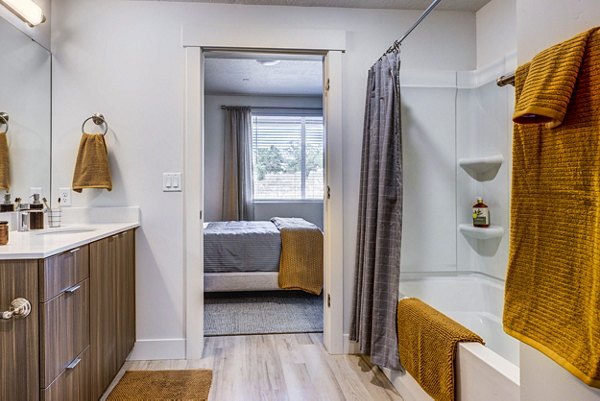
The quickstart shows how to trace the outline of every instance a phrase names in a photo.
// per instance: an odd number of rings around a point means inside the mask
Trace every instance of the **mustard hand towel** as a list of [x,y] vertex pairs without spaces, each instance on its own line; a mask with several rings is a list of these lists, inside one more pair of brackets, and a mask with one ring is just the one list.
[[[563,59],[565,66],[548,57],[546,64],[539,62],[520,67],[516,73],[516,110],[526,110],[532,99],[543,97],[531,94],[536,90],[545,91],[530,77],[543,75],[537,68],[550,71],[570,69],[578,66],[574,87],[557,88],[557,93],[571,93],[567,104],[562,96],[545,98],[545,109],[563,112],[562,123],[553,129],[544,124],[515,124],[513,140],[513,170],[511,200],[511,227],[509,260],[504,309],[504,329],[507,333],[542,352],[588,385],[600,388],[600,118],[600,30],[594,29],[556,46],[557,52],[579,57],[579,62],[568,58]],[[552,55],[552,48],[540,54]],[[582,52],[580,40],[585,40]]]
[[85,188],[102,188],[111,191],[112,185],[106,144],[103,135],[84,133],[81,139],[74,174],[72,187],[74,191],[81,192]]
[[524,83],[522,92],[516,105],[513,121],[520,124],[534,124],[547,123],[550,128],[560,125],[565,117],[577,79],[587,42],[592,30],[578,35],[571,39],[554,46],[536,55],[530,63],[527,72],[521,71],[520,75]]
[[4,133],[0,133],[0,188],[2,189],[9,190],[9,181],[10,175],[9,164],[9,153],[7,135],[5,131]]
[[398,326],[398,346],[402,365],[428,394],[436,401],[455,401],[455,364],[456,348],[459,342],[478,342],[483,344],[482,338],[430,306],[415,298],[407,298],[398,302],[397,318]]

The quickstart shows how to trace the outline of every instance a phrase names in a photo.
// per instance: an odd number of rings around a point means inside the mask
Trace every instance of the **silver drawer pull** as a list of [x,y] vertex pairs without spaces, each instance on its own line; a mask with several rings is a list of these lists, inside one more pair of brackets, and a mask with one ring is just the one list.
[[72,294],[74,293],[81,288],[81,285],[78,284],[64,290],[64,292]]
[[14,318],[17,319],[22,319],[27,317],[31,312],[31,304],[27,299],[23,298],[16,298],[11,302],[9,310],[7,311],[0,312],[0,320],[10,320]]
[[72,370],[73,369],[81,362],[81,357],[80,359],[79,357],[74,360],[68,365],[67,364],[66,369]]
[[75,248],[75,249],[68,251],[72,254],[73,254],[79,251],[81,249],[79,248]]

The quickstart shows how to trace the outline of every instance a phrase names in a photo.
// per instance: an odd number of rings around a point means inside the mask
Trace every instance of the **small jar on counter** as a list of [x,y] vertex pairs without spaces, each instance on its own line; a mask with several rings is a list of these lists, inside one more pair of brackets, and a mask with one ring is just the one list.
[[7,244],[9,240],[9,226],[7,221],[0,221],[0,245],[7,245]]

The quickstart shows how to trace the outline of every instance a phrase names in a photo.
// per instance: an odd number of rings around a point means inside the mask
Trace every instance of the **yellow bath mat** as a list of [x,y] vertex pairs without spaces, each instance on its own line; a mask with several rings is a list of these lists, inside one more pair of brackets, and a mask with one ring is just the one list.
[[[510,248],[504,312],[504,328],[507,333],[541,351],[588,385],[600,388],[600,31],[594,29],[541,53],[531,63],[518,68],[516,75],[516,108],[513,144],[513,169],[511,203],[511,225]],[[538,116],[524,118],[520,112]]]
[[212,380],[212,370],[172,370],[170,371],[127,371],[123,377],[109,395],[106,401],[172,401],[176,400],[195,401],[206,401],[208,398]]
[[398,341],[401,364],[428,394],[436,401],[455,401],[455,364],[456,348],[459,342],[478,342],[483,344],[483,339],[479,336],[425,303],[415,298],[408,298],[398,302],[397,318],[398,322]]
[[90,134],[84,133],[81,138],[73,179],[72,187],[74,191],[81,192],[85,188],[96,188],[112,190],[112,184],[108,156],[105,140],[103,135],[97,134]]

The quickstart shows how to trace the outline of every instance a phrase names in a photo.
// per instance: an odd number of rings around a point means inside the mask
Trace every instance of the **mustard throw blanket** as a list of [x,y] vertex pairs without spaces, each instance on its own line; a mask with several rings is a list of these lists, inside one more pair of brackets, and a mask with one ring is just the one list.
[[398,326],[398,345],[401,362],[403,366],[427,393],[436,401],[453,401],[455,397],[455,364],[456,348],[459,342],[478,342],[483,344],[482,338],[430,306],[415,298],[407,298],[398,302],[397,316]]
[[600,388],[600,31],[593,29],[541,53],[530,63],[519,68],[516,73],[516,107],[513,146],[513,163],[510,248],[504,312],[504,328],[507,333],[539,350],[589,385]]
[[317,295],[321,294],[323,283],[323,235],[320,229],[314,225],[300,218],[272,218],[271,220],[280,231],[282,245],[278,278],[279,288],[300,290]]
[[9,162],[9,153],[7,135],[5,131],[4,133],[0,133],[0,189],[9,190],[10,177]]
[[84,133],[81,139],[74,174],[72,187],[74,191],[81,192],[85,188],[100,188],[112,191],[112,184],[106,145],[103,135]]

